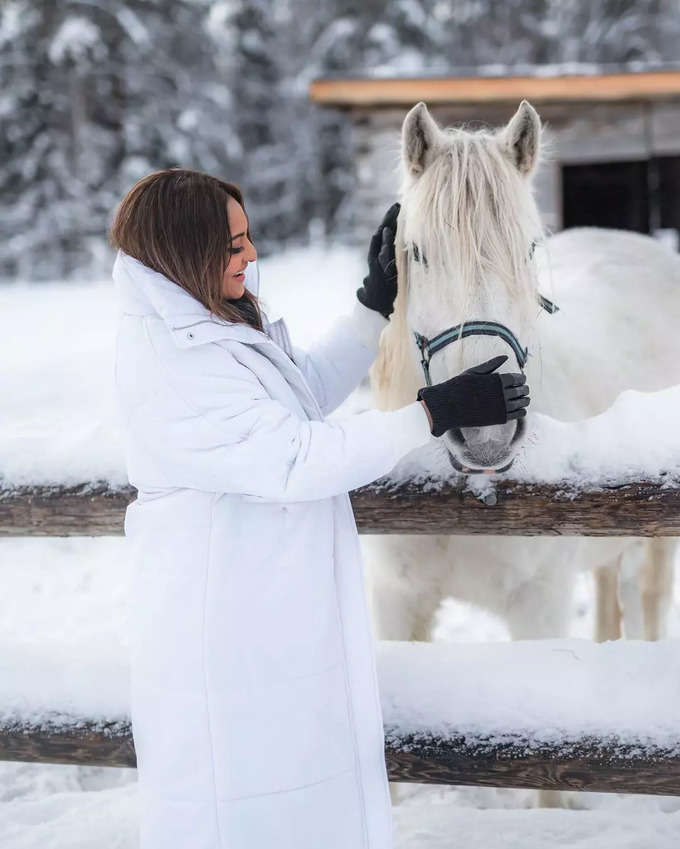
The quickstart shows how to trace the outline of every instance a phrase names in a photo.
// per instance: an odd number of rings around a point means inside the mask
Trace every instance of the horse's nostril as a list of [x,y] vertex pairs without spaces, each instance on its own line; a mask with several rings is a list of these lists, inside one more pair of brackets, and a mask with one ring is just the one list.
[[460,446],[465,445],[465,440],[461,430],[458,428],[454,428],[450,430],[449,429],[448,433],[452,441],[456,444]]

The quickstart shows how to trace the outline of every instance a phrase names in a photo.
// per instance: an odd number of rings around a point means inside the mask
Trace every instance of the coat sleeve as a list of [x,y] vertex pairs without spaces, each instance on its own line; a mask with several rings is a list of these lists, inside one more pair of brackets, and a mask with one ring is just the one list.
[[380,335],[389,322],[380,314],[366,307],[357,300],[351,314],[338,318],[327,335],[307,351],[293,346],[293,357],[315,395],[324,415],[329,414],[341,404],[367,373],[377,354]]
[[161,428],[148,427],[148,432],[135,434],[132,440],[143,457],[146,473],[144,477],[164,486],[187,487],[214,492],[240,494],[267,501],[302,501],[319,499],[339,494],[368,483],[389,472],[402,456],[432,439],[426,412],[418,400],[395,411],[370,410],[332,421],[311,421],[300,418],[281,403],[271,398],[253,372],[239,362],[230,350],[223,346],[228,368],[183,380],[174,373],[166,373],[176,412]]

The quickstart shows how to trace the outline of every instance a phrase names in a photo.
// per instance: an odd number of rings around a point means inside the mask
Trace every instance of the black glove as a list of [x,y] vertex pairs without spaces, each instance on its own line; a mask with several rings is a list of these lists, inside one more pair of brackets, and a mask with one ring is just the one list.
[[368,257],[369,274],[363,279],[363,286],[356,290],[357,297],[363,305],[380,313],[387,319],[393,311],[395,298],[397,293],[397,274],[394,243],[397,220],[401,204],[395,203],[390,207],[370,242]]
[[444,382],[418,390],[417,399],[424,401],[432,419],[432,434],[438,437],[453,427],[479,427],[505,423],[509,420],[524,417],[530,401],[529,391],[524,374],[494,373],[497,368],[507,360],[507,356],[499,356],[467,370]]

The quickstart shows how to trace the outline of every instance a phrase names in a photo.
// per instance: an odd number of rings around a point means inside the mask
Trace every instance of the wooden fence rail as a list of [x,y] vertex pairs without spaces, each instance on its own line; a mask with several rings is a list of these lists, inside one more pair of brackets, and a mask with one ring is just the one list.
[[[586,738],[562,741],[558,744],[539,744],[525,737],[509,736],[504,740],[476,738],[454,733],[445,739],[419,735],[401,736],[387,726],[385,751],[389,780],[435,784],[672,795],[680,795],[680,747],[667,749]],[[125,718],[94,722],[85,718],[63,717],[39,724],[7,720],[0,722],[0,760],[121,767],[136,767],[136,759],[129,721]]]
[[[680,536],[680,485],[671,483],[631,482],[579,490],[557,485],[498,482],[486,501],[462,486],[446,484],[437,490],[411,484],[395,485],[383,480],[351,492],[351,497],[359,531],[363,533],[536,535],[635,536]],[[124,509],[137,493],[132,487],[113,489],[102,483],[87,483],[77,486],[34,486],[0,490],[0,536],[27,536],[117,535],[122,533]]]
[[[570,490],[556,486],[497,482],[491,498],[484,500],[462,487],[448,485],[435,489],[381,481],[350,493],[357,522],[362,533],[642,536],[680,536],[680,486],[648,482],[635,482],[585,490]],[[449,729],[445,738],[431,734],[404,734],[386,724],[385,752],[390,780],[439,784],[680,795],[680,736],[669,744],[631,744],[612,735],[567,739],[549,743],[519,735],[466,736],[464,730]],[[0,536],[121,535],[125,508],[137,495],[132,487],[115,490],[99,483],[76,486],[35,486],[0,490]],[[104,721],[55,714],[37,725],[20,717],[0,719],[0,760],[127,767],[137,765],[128,717],[119,717]]]

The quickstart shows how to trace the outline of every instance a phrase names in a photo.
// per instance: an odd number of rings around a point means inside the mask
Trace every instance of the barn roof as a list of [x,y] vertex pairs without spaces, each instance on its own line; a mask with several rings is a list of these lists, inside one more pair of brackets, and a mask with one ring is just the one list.
[[520,69],[469,69],[448,74],[405,77],[388,76],[330,77],[313,80],[308,90],[311,100],[322,105],[349,107],[372,106],[405,106],[424,99],[430,105],[440,103],[472,103],[516,101],[525,97],[533,102],[558,101],[584,101],[597,102],[655,100],[680,97],[680,64],[655,68],[632,69],[625,66],[536,66]]

